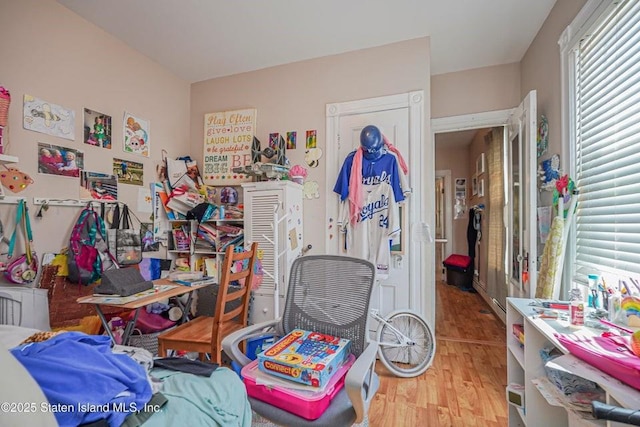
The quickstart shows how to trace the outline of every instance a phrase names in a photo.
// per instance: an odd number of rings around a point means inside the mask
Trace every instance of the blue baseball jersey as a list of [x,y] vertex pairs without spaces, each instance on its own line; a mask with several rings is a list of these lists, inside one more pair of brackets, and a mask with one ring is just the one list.
[[[399,167],[397,159],[393,154],[387,152],[381,156],[378,160],[370,161],[363,157],[362,162],[362,185],[373,185],[385,182],[389,184],[393,190],[395,202],[398,203],[405,199],[401,181],[401,177],[402,171]],[[339,194],[341,202],[348,198],[349,191],[349,182],[355,151],[348,154],[343,164],[333,191]]]

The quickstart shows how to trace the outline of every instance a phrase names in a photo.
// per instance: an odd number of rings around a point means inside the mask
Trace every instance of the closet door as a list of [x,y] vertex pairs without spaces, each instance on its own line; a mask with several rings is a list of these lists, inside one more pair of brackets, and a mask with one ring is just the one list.
[[[373,292],[371,303],[372,308],[379,309],[383,316],[394,310],[411,307],[410,294],[410,268],[408,244],[409,224],[408,220],[411,198],[409,197],[401,206],[401,235],[393,242],[400,250],[392,251],[389,278],[379,281]],[[406,159],[408,159],[409,147],[409,119],[408,108],[401,108],[392,110],[348,116],[340,119],[340,140],[338,157],[342,162],[349,153],[360,146],[360,135],[362,128],[368,125],[375,125],[400,151]],[[343,236],[338,235],[336,241],[343,248]],[[370,328],[373,332],[377,327],[377,322],[371,320]],[[339,196],[334,193],[328,197],[333,197],[338,200]]]

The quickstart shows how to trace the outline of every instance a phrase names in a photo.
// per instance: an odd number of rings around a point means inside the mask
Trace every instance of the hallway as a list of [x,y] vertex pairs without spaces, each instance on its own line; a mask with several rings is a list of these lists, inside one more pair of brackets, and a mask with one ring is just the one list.
[[400,426],[506,426],[508,410],[505,399],[506,369],[505,327],[477,293],[462,292],[456,287],[437,281],[436,324],[437,348],[433,364],[421,377],[405,379],[393,377],[379,362],[376,369],[381,379],[380,388],[374,399],[369,412],[369,425],[373,427]]

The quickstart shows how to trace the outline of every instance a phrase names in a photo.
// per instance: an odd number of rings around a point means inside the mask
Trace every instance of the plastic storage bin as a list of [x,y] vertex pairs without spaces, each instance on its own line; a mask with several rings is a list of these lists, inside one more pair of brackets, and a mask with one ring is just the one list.
[[[314,420],[320,417],[328,407],[331,401],[344,386],[345,377],[348,370],[356,360],[354,356],[350,354],[345,362],[335,373],[325,387],[316,391],[311,386],[305,386],[272,376],[259,370],[257,360],[250,363],[242,369],[242,375],[248,396],[265,402],[299,416],[308,420]],[[264,384],[265,380],[269,381],[269,385]]]

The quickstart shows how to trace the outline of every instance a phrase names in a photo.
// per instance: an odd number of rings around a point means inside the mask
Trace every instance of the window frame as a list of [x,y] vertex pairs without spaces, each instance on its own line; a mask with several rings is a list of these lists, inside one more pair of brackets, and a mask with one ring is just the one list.
[[[574,19],[563,32],[558,42],[560,50],[561,66],[561,132],[562,158],[565,162],[564,168],[571,177],[576,177],[577,169],[577,139],[576,130],[577,126],[576,99],[576,75],[577,50],[579,43],[591,30],[598,22],[604,19],[612,8],[616,7],[615,3],[608,0],[588,0]],[[576,283],[586,285],[586,283],[578,282],[574,277],[577,252],[576,237],[576,221],[572,221],[571,227],[565,253],[565,268],[563,272],[562,285],[560,292],[561,298],[567,299],[571,288]]]

